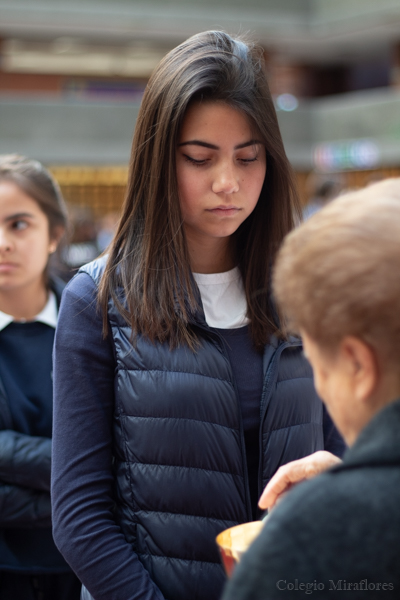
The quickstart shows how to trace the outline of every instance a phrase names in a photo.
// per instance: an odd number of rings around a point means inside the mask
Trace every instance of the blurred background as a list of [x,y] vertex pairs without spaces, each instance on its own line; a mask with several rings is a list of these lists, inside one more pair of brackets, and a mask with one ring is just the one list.
[[[124,196],[131,141],[142,93],[152,69],[167,51],[191,35],[202,30],[220,28],[234,34],[245,33],[264,47],[266,64],[287,153],[297,174],[303,204],[321,202],[342,188],[357,187],[386,176],[400,175],[400,0],[226,0],[45,0],[0,0],[0,153],[17,152],[42,161],[54,174],[61,186],[75,224],[75,246],[68,260],[77,264],[108,243]],[[86,245],[93,242],[92,251]]]

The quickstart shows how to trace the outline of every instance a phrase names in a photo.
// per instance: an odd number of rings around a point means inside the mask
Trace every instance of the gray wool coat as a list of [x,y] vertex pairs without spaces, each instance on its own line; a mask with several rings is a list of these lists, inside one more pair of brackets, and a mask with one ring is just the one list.
[[345,455],[343,463],[311,481],[299,485],[273,510],[261,534],[246,553],[225,590],[223,600],[265,600],[309,597],[313,599],[326,598],[344,600],[390,598],[400,598],[400,399],[381,410],[362,432],[353,446]]

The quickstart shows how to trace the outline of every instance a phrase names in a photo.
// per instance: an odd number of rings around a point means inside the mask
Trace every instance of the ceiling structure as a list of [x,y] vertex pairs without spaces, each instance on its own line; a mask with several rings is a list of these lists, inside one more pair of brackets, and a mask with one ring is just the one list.
[[45,51],[55,56],[79,54],[99,55],[99,47],[108,48],[117,60],[128,62],[138,56],[139,63],[148,53],[149,61],[157,61],[159,56],[194,33],[208,29],[221,28],[233,33],[247,33],[271,52],[276,52],[290,59],[315,63],[322,62],[355,61],[357,57],[382,56],[388,52],[391,42],[399,39],[400,21],[400,2],[396,0],[261,0],[150,0],[118,0],[114,1],[96,0],[0,0],[0,37],[12,43],[6,50],[7,55],[23,51],[23,43],[28,44],[26,48],[32,50],[35,43],[47,44]]

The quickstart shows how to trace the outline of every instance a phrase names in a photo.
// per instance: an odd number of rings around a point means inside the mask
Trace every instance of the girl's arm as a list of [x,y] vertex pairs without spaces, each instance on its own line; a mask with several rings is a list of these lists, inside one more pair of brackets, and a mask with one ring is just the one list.
[[26,435],[12,430],[0,430],[0,528],[46,528],[51,527],[50,481],[51,459],[51,442],[49,438]]
[[54,419],[52,477],[53,533],[56,545],[93,597],[97,600],[161,600],[163,596],[146,571],[114,519],[114,484],[112,470],[112,436],[115,362],[110,338],[102,338],[102,318],[97,309],[94,283],[88,274],[80,273],[68,284],[62,299],[55,342],[54,365]]
[[0,482],[0,528],[22,528],[51,527],[51,511],[50,494],[46,492],[34,490],[29,488]]
[[0,481],[7,483],[43,491],[50,493],[51,448],[51,439],[43,437],[37,437],[24,434],[11,430],[2,430],[0,433]]

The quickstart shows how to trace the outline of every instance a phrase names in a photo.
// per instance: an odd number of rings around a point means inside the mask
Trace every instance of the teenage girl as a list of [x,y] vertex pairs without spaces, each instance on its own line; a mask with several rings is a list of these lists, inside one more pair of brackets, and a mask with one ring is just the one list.
[[302,355],[300,341],[283,339],[269,291],[270,265],[283,236],[292,228],[297,202],[294,180],[284,149],[259,50],[222,32],[199,33],[171,51],[154,71],[144,95],[134,134],[128,189],[121,219],[109,255],[85,266],[66,288],[55,345],[55,416],[53,477],[54,533],[57,545],[84,584],[83,598],[99,600],[217,600],[225,579],[214,538],[222,529],[258,517],[257,500],[264,487],[280,465],[324,448],[340,452],[344,446],[331,425],[314,390],[310,369]]
[[49,173],[39,162],[14,155],[0,156],[0,599],[5,600],[73,600],[79,598],[80,584],[54,545],[51,529],[50,483],[52,420],[52,350],[62,287],[61,282],[50,277],[48,273],[49,256],[55,252],[66,227],[66,210],[59,188]]

